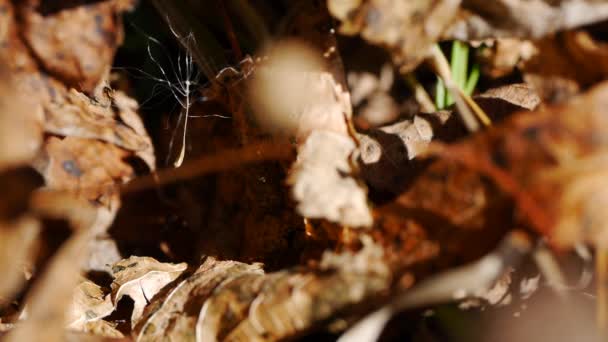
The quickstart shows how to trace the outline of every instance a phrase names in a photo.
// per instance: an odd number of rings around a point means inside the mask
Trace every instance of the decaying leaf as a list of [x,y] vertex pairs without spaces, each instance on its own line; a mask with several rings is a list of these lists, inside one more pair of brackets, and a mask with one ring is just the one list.
[[367,204],[367,197],[365,189],[353,177],[349,176],[353,171],[350,160],[351,155],[355,150],[355,144],[348,136],[324,131],[314,131],[299,148],[297,161],[293,164],[293,169],[289,181],[293,186],[292,193],[298,204],[298,210],[303,216],[313,218],[323,218],[353,227],[366,227],[372,225],[372,217]]
[[542,99],[550,103],[557,103],[562,101],[595,83],[604,79],[608,76],[608,64],[605,59],[608,54],[608,48],[604,43],[594,40],[587,31],[569,31],[551,36],[535,42],[536,53],[523,63],[522,67],[526,82],[534,86]]
[[503,111],[496,108],[498,101],[504,102],[520,109],[535,110],[541,102],[541,99],[530,85],[523,83],[516,83],[500,87],[490,89],[474,97],[481,107],[485,107],[488,100],[494,102],[489,109],[494,113]]
[[131,297],[134,302],[134,306],[131,318],[132,325],[136,325],[143,312],[145,307],[149,302],[163,287],[177,278],[182,273],[186,270],[187,266],[185,263],[175,264],[161,263],[150,257],[139,257],[133,256],[112,265],[112,268],[114,280],[112,284],[112,302],[116,305],[124,295]]
[[[118,101],[115,107],[119,109],[118,117],[124,122],[119,121],[112,105],[112,98],[105,104],[92,100],[83,94],[72,89],[64,98],[60,98],[45,106],[45,130],[52,134],[102,140],[134,152],[145,153],[144,159],[150,168],[154,168],[154,158],[152,154],[152,146],[150,141],[142,127],[141,121],[132,114],[136,105],[131,101],[126,100],[125,96],[118,93]],[[130,127],[126,125],[134,125]]]
[[574,98],[564,105],[540,110],[530,113],[523,112],[515,115],[505,123],[462,143],[451,146],[440,154],[445,158],[458,160],[490,177],[505,191],[513,195],[521,211],[538,231],[551,237],[551,242],[556,246],[569,247],[580,241],[586,241],[597,246],[605,246],[607,242],[607,232],[601,223],[606,221],[604,211],[599,209],[606,198],[604,182],[606,178],[603,172],[606,159],[606,147],[603,130],[608,123],[608,117],[605,112],[608,87],[604,82],[585,94]]
[[494,1],[474,0],[464,0],[462,7],[467,10],[461,13],[461,19],[456,21],[446,33],[445,37],[463,40],[475,40],[488,38],[509,37],[532,38],[536,39],[561,30],[566,30],[600,21],[608,18],[608,4],[602,1],[592,0],[498,0]]
[[394,0],[376,0],[356,1],[328,0],[328,7],[332,15],[342,22],[339,32],[350,35],[360,33],[362,37],[370,42],[387,48],[392,54],[396,65],[400,66],[402,71],[407,72],[413,69],[428,56],[431,48],[440,38],[443,32],[452,21],[462,0],[441,0],[437,1],[425,0],[406,1]]
[[224,282],[246,274],[264,274],[259,264],[249,265],[233,261],[219,261],[209,256],[194,274],[148,306],[136,329],[137,341],[158,341],[170,339],[181,340],[193,340],[198,315],[205,301],[212,295],[214,290]]
[[349,93],[343,89],[330,73],[319,71],[323,64],[314,50],[295,42],[280,44],[271,51],[269,58],[270,65],[259,68],[252,84],[253,92],[251,98],[261,121],[278,129],[281,134],[296,137],[300,143],[299,154],[288,181],[293,187],[293,195],[298,204],[298,212],[307,218],[323,218],[354,227],[370,226],[372,221],[366,198],[366,190],[352,175],[355,171],[349,161],[351,153],[355,150],[355,143],[349,134],[349,121],[352,116]]
[[125,10],[132,6],[133,1],[117,0],[99,2],[88,6],[63,6],[37,0],[24,1],[19,13],[22,24],[24,39],[46,70],[72,87],[91,93],[107,71],[112,62],[117,46],[122,43],[123,36],[120,12]]
[[91,200],[97,199],[104,195],[108,195],[115,191],[113,185],[117,183],[124,183],[133,176],[133,169],[122,161],[129,153],[113,145],[94,140],[71,137],[64,138],[50,137],[45,144],[46,158],[38,163],[40,172],[44,175],[47,186],[60,190],[71,190]]
[[74,229],[74,233],[67,242],[63,244],[50,262],[45,271],[38,278],[32,289],[28,294],[26,301],[28,315],[26,320],[20,323],[7,337],[8,341],[36,340],[39,336],[39,329],[45,330],[45,338],[49,341],[62,341],[65,334],[66,313],[71,302],[73,291],[78,282],[80,266],[75,260],[80,260],[86,256],[86,246],[99,226],[108,226],[107,218],[113,219],[111,214],[104,215],[99,208],[94,207],[85,201],[76,199],[72,195],[53,192],[38,192],[33,202],[37,212],[43,213],[48,217],[67,219]]
[[509,75],[523,61],[530,59],[537,51],[532,41],[513,38],[500,38],[489,40],[487,47],[478,51],[478,56],[481,63],[483,73],[493,78],[497,78]]
[[88,332],[94,326],[88,325],[95,322],[99,322],[102,318],[107,316],[115,309],[110,296],[106,296],[102,290],[101,287],[88,280],[84,280],[76,287],[73,298],[73,302],[68,313],[67,321],[70,329],[84,332]]

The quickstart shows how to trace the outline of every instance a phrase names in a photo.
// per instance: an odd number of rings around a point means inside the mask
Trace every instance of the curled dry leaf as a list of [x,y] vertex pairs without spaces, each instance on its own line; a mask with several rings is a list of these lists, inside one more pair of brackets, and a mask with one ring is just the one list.
[[99,325],[89,325],[94,322],[99,322],[102,318],[111,314],[114,309],[110,296],[105,295],[100,286],[88,280],[84,280],[75,288],[72,304],[67,314],[66,320],[70,329],[83,332],[87,332]]
[[72,87],[91,93],[108,70],[113,60],[116,49],[122,42],[123,37],[121,17],[121,12],[128,8],[123,0],[117,0],[99,2],[86,6],[65,6],[37,0],[23,1],[20,10],[20,17],[24,40],[30,47],[36,58],[49,73]]
[[455,21],[444,35],[446,39],[473,40],[503,37],[540,38],[560,30],[565,30],[601,21],[608,17],[608,4],[602,1],[590,0],[500,0],[493,1],[476,0],[464,0],[462,6],[466,11],[461,12],[459,20]]
[[605,142],[603,129],[608,125],[607,105],[608,84],[602,83],[585,94],[574,98],[565,105],[538,110],[533,113],[520,113],[486,133],[475,136],[461,143],[448,147],[440,154],[444,158],[458,161],[492,178],[501,189],[514,196],[518,206],[535,229],[548,236],[554,245],[568,248],[581,241],[604,247],[608,244],[608,233],[602,223],[606,221],[605,210],[600,209],[606,201],[605,184],[606,180],[605,169],[607,148]]
[[[102,140],[116,145],[127,150],[140,153],[146,153],[143,158],[151,169],[155,168],[151,141],[143,129],[141,121],[133,114],[136,107],[135,102],[127,100],[124,95],[117,92],[117,103],[111,97],[108,104],[93,100],[73,89],[65,97],[49,103],[44,107],[45,119],[45,130],[50,133],[60,135]],[[118,117],[115,112],[113,102],[119,111]]]
[[271,280],[251,303],[248,317],[237,325],[226,337],[225,341],[241,341],[245,340],[266,341],[278,341],[310,329],[339,313],[345,308],[360,303],[365,299],[379,295],[383,291],[387,290],[390,283],[390,273],[383,258],[382,249],[368,238],[363,238],[364,248],[356,253],[347,253],[338,254],[327,252],[322,258],[319,272],[309,273],[294,272],[267,275]]
[[608,77],[608,63],[605,59],[608,55],[608,47],[605,43],[594,40],[587,31],[569,31],[561,34],[551,36],[535,42],[536,52],[527,60],[523,62],[522,69],[526,82],[534,86],[543,100],[550,103],[556,103],[564,100],[582,90]]
[[221,261],[208,257],[194,274],[169,291],[148,306],[144,315],[136,328],[136,341],[160,341],[169,339],[178,340],[192,340],[198,316],[203,304],[213,293],[216,288],[228,280],[247,274],[264,274],[259,264],[250,265],[233,261]]
[[534,53],[538,52],[532,41],[513,38],[500,38],[487,41],[488,47],[478,50],[477,56],[481,64],[484,75],[494,78],[506,76],[514,71],[515,68],[523,61],[530,59]]
[[[486,106],[493,106],[492,111],[497,111],[495,107],[499,106],[501,101],[521,109],[534,110],[540,105],[541,100],[535,90],[530,85],[523,83],[516,83],[490,89],[481,94],[475,96],[474,98],[483,109]],[[488,103],[490,100],[492,103]]]
[[112,284],[112,301],[115,307],[123,296],[129,296],[134,302],[134,306],[131,318],[131,322],[133,326],[138,322],[146,306],[153,297],[166,285],[173,281],[183,273],[187,267],[187,263],[174,264],[157,262],[154,258],[133,256],[129,258],[119,261],[112,266],[113,276],[114,280]]
[[390,283],[390,273],[384,260],[382,248],[375,244],[368,238],[363,238],[363,249],[358,252],[338,254],[328,252],[324,255],[319,269],[306,271],[298,268],[264,275],[259,265],[249,265],[231,261],[218,261],[209,257],[194,274],[153,302],[146,310],[147,314],[136,330],[139,341],[154,341],[172,339],[193,340],[195,332],[196,341],[274,341],[293,336],[310,329],[332,317],[347,307],[359,303],[364,299],[375,296],[386,290]]
[[44,176],[47,186],[54,189],[73,191],[77,194],[94,201],[105,195],[111,195],[115,190],[113,186],[117,183],[124,183],[133,176],[133,169],[122,160],[129,154],[127,152],[111,144],[95,140],[70,137],[63,138],[51,137],[46,140],[45,149],[46,155],[44,159],[39,161],[38,170]]
[[340,33],[352,35],[359,33],[366,41],[385,47],[392,53],[395,63],[400,66],[402,71],[411,71],[428,56],[431,48],[440,38],[443,32],[452,21],[462,0],[425,0],[405,1],[383,0],[358,0],[354,1],[334,0],[328,0],[328,7],[332,15],[341,21]]
[[298,204],[298,212],[306,217],[321,218],[355,227],[370,226],[373,221],[367,204],[366,190],[352,175],[354,171],[349,160],[351,154],[355,149],[355,143],[349,134],[348,122],[352,116],[349,93],[338,83],[330,73],[319,71],[323,64],[315,51],[297,42],[279,43],[269,54],[269,65],[259,68],[252,84],[254,91],[250,96],[260,120],[268,125],[281,129],[280,133],[290,136],[296,136],[300,144],[298,159],[294,165],[289,181],[293,188],[293,195]]
[[323,218],[352,227],[367,227],[371,225],[373,220],[367,202],[367,194],[365,188],[354,178],[349,175],[353,172],[351,156],[355,149],[355,144],[350,137],[332,132],[320,131],[313,131],[298,151],[298,155],[288,182],[293,185],[292,192],[294,197],[298,203],[297,209],[303,216],[313,218]]

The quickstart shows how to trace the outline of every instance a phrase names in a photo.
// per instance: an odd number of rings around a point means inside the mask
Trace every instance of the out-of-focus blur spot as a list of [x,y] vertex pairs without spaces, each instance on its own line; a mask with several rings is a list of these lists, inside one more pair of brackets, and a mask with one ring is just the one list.
[[347,134],[345,115],[351,117],[350,95],[335,81],[330,73],[324,72],[325,68],[321,53],[301,42],[294,40],[290,40],[275,44],[261,55],[267,56],[267,62],[258,68],[250,86],[249,98],[254,108],[258,122],[265,128],[276,134],[291,136],[296,136],[301,139],[307,136],[311,131],[319,129]]

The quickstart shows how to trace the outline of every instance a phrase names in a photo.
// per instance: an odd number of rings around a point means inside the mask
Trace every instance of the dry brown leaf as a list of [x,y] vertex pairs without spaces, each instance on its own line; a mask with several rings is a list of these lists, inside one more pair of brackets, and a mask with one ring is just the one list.
[[82,330],[86,335],[76,337],[75,341],[81,342],[81,341],[85,340],[85,336],[92,340],[98,340],[107,341],[111,339],[121,339],[121,340],[125,337],[121,332],[116,329],[114,325],[106,321],[102,320],[98,320],[96,321],[91,321],[84,324]]
[[292,168],[289,178],[289,183],[293,186],[292,191],[294,199],[298,202],[297,209],[301,215],[311,218],[323,218],[352,227],[370,227],[373,220],[368,206],[366,189],[354,178],[350,176],[353,172],[352,164],[349,160],[356,147],[352,139],[348,136],[325,131],[313,131],[298,151],[298,157]]
[[548,236],[555,246],[570,248],[576,243],[584,241],[602,247],[608,245],[608,233],[603,224],[608,219],[603,209],[607,197],[605,191],[606,179],[605,170],[607,151],[604,128],[608,126],[608,118],[606,114],[608,86],[604,81],[585,94],[571,99],[565,105],[545,108],[532,113],[526,112],[516,114],[504,123],[484,133],[473,137],[459,144],[452,145],[439,154],[449,160],[456,160],[492,178],[501,189],[514,197],[519,208],[529,222],[538,232]]
[[111,144],[95,140],[70,137],[62,139],[55,137],[49,137],[45,144],[45,153],[37,162],[37,169],[44,176],[47,187],[59,190],[70,191],[91,200],[97,200],[104,196],[110,197],[117,192],[114,185],[124,183],[133,176],[133,169],[122,160],[129,153]]
[[608,54],[608,46],[604,43],[595,41],[587,31],[569,31],[551,36],[535,42],[536,53],[523,63],[522,68],[526,82],[533,86],[545,102],[554,103],[560,102],[582,90],[608,77],[608,64],[605,59]]
[[355,253],[346,252],[341,254],[326,252],[321,261],[319,272],[299,272],[295,269],[291,272],[282,272],[268,275],[272,280],[264,286],[255,300],[251,302],[248,317],[240,323],[226,336],[225,341],[278,341],[310,329],[332,317],[350,305],[355,305],[388,289],[391,276],[383,256],[382,248],[372,242],[369,237],[363,236],[363,249]]
[[154,258],[133,256],[116,263],[112,266],[113,276],[114,280],[112,284],[112,301],[115,307],[124,295],[129,296],[134,302],[134,306],[131,318],[132,325],[135,326],[139,320],[146,306],[149,302],[163,287],[171,282],[181,275],[187,268],[187,263],[174,264],[157,262]]
[[513,72],[520,62],[530,59],[535,52],[536,54],[536,49],[532,41],[513,38],[499,38],[483,42],[490,46],[477,51],[478,59],[481,63],[483,74],[493,78],[497,78],[506,76]]
[[431,48],[439,39],[441,35],[453,19],[462,0],[417,0],[413,1],[397,0],[360,0],[354,1],[328,0],[328,8],[333,15],[343,23],[339,30],[343,33],[350,35],[360,33],[363,38],[372,43],[385,47],[392,53],[394,61],[404,72],[412,70],[428,56]]
[[86,92],[91,93],[108,70],[113,60],[116,49],[122,42],[123,36],[120,12],[125,9],[125,1],[105,1],[85,6],[77,6],[63,7],[57,3],[53,5],[49,3],[36,0],[22,2],[20,14],[24,40],[28,44],[38,60],[50,74],[60,79],[68,85]]
[[169,339],[178,340],[193,340],[197,318],[203,304],[216,288],[226,281],[245,274],[264,274],[259,264],[249,265],[233,261],[218,261],[214,258],[208,257],[195,273],[187,279],[183,281],[163,297],[159,298],[146,309],[146,313],[136,328],[136,341],[160,341]]
[[530,85],[524,83],[518,84],[516,83],[490,89],[481,94],[475,96],[474,99],[478,102],[481,107],[485,109],[484,101],[503,101],[509,104],[522,108],[522,109],[533,110],[540,104],[541,100],[535,91]]
[[[117,106],[121,110],[119,114],[127,118],[124,123],[135,125],[130,127],[117,120],[113,107],[109,104],[92,100],[85,95],[72,89],[65,97],[49,103],[44,107],[45,119],[45,130],[50,133],[60,135],[103,140],[130,151],[149,154],[144,158],[150,168],[154,168],[154,160],[151,142],[147,134],[138,134],[142,129],[141,119],[137,120],[131,112],[136,108],[134,102],[126,100],[119,92]],[[120,114],[123,110],[129,113]]]
[[215,295],[208,299],[202,307],[196,325],[196,337],[197,341],[220,341],[224,339],[228,333],[247,317],[252,303],[265,286],[275,278],[265,277],[262,272],[246,274],[235,278],[222,284],[216,291]]
[[566,30],[600,21],[608,18],[608,5],[604,1],[590,0],[497,0],[493,1],[477,0],[463,0],[462,7],[468,10],[462,13],[460,19],[453,24],[443,37],[448,39],[473,40],[504,37],[539,38],[560,30]]
[[88,280],[84,280],[75,288],[72,304],[68,312],[66,320],[70,329],[83,332],[90,332],[89,329],[94,327],[87,324],[100,321],[104,317],[108,316],[115,309],[110,296],[105,295],[100,286]]

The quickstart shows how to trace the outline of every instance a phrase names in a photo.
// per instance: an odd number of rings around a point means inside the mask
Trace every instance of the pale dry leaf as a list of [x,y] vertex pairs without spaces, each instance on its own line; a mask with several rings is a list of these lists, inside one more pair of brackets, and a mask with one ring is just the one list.
[[405,72],[412,70],[428,57],[431,48],[440,39],[443,32],[454,19],[461,0],[442,0],[436,1],[424,0],[406,1],[384,0],[364,0],[360,1],[328,0],[328,7],[333,16],[340,20],[342,25],[339,30],[343,33],[352,35],[359,33],[364,39],[372,43],[387,48],[391,53],[396,64]]
[[123,339],[125,336],[118,330],[115,327],[112,323],[102,320],[98,320],[94,321],[90,321],[85,323],[82,330],[85,334],[75,337],[75,341],[82,342],[80,341],[87,340],[83,337],[88,337],[94,341],[96,340],[107,341],[111,339]]
[[313,131],[303,144],[299,147],[297,161],[293,164],[289,182],[292,186],[292,194],[297,203],[297,209],[300,214],[309,218],[323,218],[352,227],[370,227],[373,220],[367,201],[366,189],[351,175],[353,171],[352,166],[354,162],[349,160],[356,147],[352,139],[348,136],[327,131]]
[[219,261],[209,256],[195,273],[166,294],[166,296],[155,301],[146,309],[146,313],[136,328],[136,341],[193,340],[198,316],[203,304],[218,286],[227,281],[246,274],[264,274],[260,264],[250,265],[234,261]]
[[130,153],[111,144],[96,140],[73,137],[68,137],[61,139],[57,137],[49,137],[45,144],[44,151],[35,162],[37,170],[44,176],[46,185],[53,189],[71,191],[81,196],[92,200],[96,200],[103,196],[110,196],[116,192],[115,185],[124,183],[133,177],[134,173],[132,168],[122,160]]
[[100,81],[111,65],[117,48],[122,43],[123,35],[120,11],[129,8],[121,4],[123,0],[98,2],[84,6],[62,6],[59,2],[53,3],[34,1],[23,2],[21,7],[20,16],[23,38],[37,59],[51,75],[60,79],[67,84],[90,93]]
[[[63,98],[58,98],[44,106],[45,124],[45,131],[59,135],[103,140],[130,151],[136,152],[151,151],[151,142],[147,135],[138,134],[135,130],[140,130],[140,123],[133,128],[121,123],[116,119],[114,110],[111,105],[101,103],[91,99],[85,95],[73,89]],[[133,104],[126,102],[120,94],[119,99],[120,105],[127,110],[133,110]],[[132,114],[126,114],[129,122],[133,125],[134,118]],[[153,169],[153,165],[148,165]]]
[[134,306],[131,318],[132,325],[135,326],[142,314],[145,307],[154,296],[165,286],[177,278],[188,268],[186,263],[175,264],[167,263],[162,263],[150,257],[143,257],[134,256],[120,261],[112,266],[112,275],[114,279],[112,285],[112,301],[116,306],[123,296],[129,296],[134,302]]
[[269,282],[277,278],[274,277],[266,277],[261,273],[250,273],[242,275],[224,283],[217,288],[215,295],[208,299],[202,307],[196,325],[196,338],[198,342],[209,341],[220,341],[243,320],[247,317],[252,303],[257,297],[262,290],[264,286],[268,286]]
[[[492,88],[474,97],[474,100],[481,102],[488,100],[497,101],[495,100],[503,101],[523,109],[534,110],[539,106],[542,101],[531,85],[523,83],[516,83],[494,88]],[[479,105],[483,107],[483,102]]]
[[608,64],[606,60],[608,53],[608,47],[605,43],[596,40],[587,32],[583,30],[565,32],[561,34],[550,36],[534,42],[536,53],[521,63],[521,66],[525,81],[533,86],[543,100],[550,103],[558,103],[586,88],[608,77]]
[[566,30],[594,23],[608,18],[608,4],[603,1],[591,0],[498,0],[494,1],[476,0],[463,0],[463,7],[468,11],[461,13],[461,19],[454,22],[444,35],[445,39],[474,40],[504,37],[539,38],[561,30]]
[[497,78],[506,76],[514,71],[517,66],[521,63],[531,58],[537,51],[536,47],[532,41],[513,38],[500,38],[496,39],[491,39],[483,41],[487,46],[485,48],[477,50],[478,59],[481,63],[483,74],[493,78]]
[[70,329],[83,332],[89,332],[86,324],[98,321],[114,312],[114,307],[110,296],[106,296],[100,286],[88,280],[83,280],[74,291],[73,302],[69,309],[66,320]]
[[274,341],[286,339],[313,328],[342,311],[347,307],[360,303],[366,299],[376,296],[389,288],[391,279],[391,274],[385,261],[382,247],[375,244],[368,236],[363,236],[363,249],[355,253],[351,252],[340,253],[325,252],[318,272],[302,272],[297,269],[270,274],[265,277],[269,278],[255,299],[251,302],[247,317],[225,336],[224,341],[241,341],[245,340],[264,341]]

